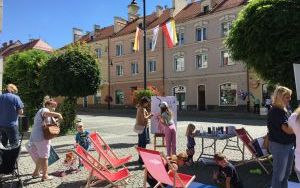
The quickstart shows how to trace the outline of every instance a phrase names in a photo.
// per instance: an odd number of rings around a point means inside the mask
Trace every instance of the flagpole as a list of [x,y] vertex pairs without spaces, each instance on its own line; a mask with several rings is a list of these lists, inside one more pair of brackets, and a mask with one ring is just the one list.
[[144,54],[144,88],[146,91],[147,87],[147,75],[146,77],[147,72],[147,68],[146,49],[147,51],[146,46],[146,4],[145,0],[143,0],[143,28],[144,36],[143,34],[144,39],[144,43],[143,48],[144,52],[143,56]]

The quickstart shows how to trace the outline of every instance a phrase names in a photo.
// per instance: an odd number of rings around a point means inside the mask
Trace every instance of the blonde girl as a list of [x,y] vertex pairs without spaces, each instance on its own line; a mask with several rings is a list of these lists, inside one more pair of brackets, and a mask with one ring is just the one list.
[[195,149],[194,148],[196,144],[195,141],[194,137],[195,135],[194,133],[195,129],[195,125],[190,123],[191,124],[188,124],[186,131],[187,143],[187,147],[186,151],[188,156],[187,161],[187,165],[189,165],[193,164],[193,156],[195,152]]
[[294,154],[295,136],[292,129],[288,124],[288,120],[290,113],[288,110],[289,103],[291,99],[292,92],[288,87],[278,86],[275,90],[272,98],[273,100],[272,107],[269,112],[267,120],[268,132],[270,143],[270,151],[273,157],[273,169],[272,182],[271,184],[272,188],[286,188],[288,185],[288,179],[292,169],[293,164]]

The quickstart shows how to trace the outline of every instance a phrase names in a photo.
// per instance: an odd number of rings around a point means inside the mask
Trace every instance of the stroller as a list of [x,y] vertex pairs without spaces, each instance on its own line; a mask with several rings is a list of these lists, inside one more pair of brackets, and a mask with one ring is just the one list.
[[[23,135],[21,135],[20,138],[20,142],[18,146],[10,148],[0,148],[0,187],[2,187],[4,182],[7,180],[11,180],[12,179],[11,177],[16,178],[18,178],[17,186],[15,187],[23,187],[23,183],[21,179],[20,180],[20,175],[18,167],[18,162],[19,156],[21,149],[21,145],[23,137]],[[3,177],[7,175],[11,175],[11,176],[10,178],[6,177],[5,178]]]

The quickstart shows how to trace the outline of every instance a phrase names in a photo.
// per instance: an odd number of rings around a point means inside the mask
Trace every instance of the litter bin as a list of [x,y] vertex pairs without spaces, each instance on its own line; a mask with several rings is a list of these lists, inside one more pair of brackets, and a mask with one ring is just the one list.
[[29,130],[29,120],[27,116],[22,116],[20,117],[19,118],[19,132],[28,132]]

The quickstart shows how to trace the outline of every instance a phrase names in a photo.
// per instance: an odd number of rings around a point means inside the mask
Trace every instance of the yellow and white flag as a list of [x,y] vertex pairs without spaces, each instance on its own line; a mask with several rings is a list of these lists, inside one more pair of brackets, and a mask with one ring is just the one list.
[[139,44],[140,41],[139,37],[140,39],[141,30],[138,26],[136,29],[135,38],[133,49],[135,51],[139,51]]

